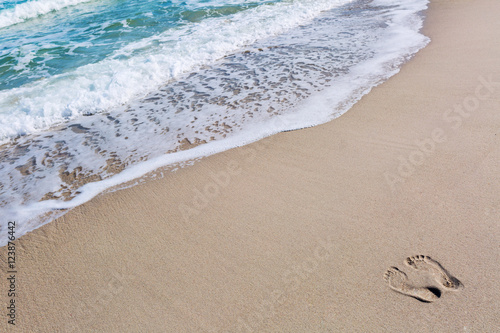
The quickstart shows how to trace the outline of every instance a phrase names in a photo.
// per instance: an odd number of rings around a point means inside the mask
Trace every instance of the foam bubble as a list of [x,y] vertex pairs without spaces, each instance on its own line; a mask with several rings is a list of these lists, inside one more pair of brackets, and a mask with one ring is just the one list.
[[[0,201],[7,204],[0,208],[0,213],[4,218],[18,221],[20,235],[41,225],[62,214],[61,209],[69,209],[85,202],[107,189],[142,176],[160,167],[199,158],[249,143],[279,132],[313,126],[333,119],[344,113],[371,89],[399,71],[400,66],[430,41],[419,32],[423,18],[418,14],[427,7],[427,0],[415,0],[402,3],[386,0],[378,8],[356,2],[339,10],[325,13],[309,24],[291,30],[278,36],[261,40],[206,67],[185,75],[120,108],[114,109],[105,115],[95,115],[78,119],[59,129],[19,139],[18,143],[0,152]],[[191,149],[185,150],[179,149],[187,142]],[[206,143],[193,148],[193,143]],[[134,52],[132,47],[122,52]],[[0,246],[6,240],[0,237]]]
[[276,35],[311,20],[321,12],[351,1],[349,0],[296,0],[260,6],[228,16],[206,19],[200,22],[171,29],[162,34],[129,44],[116,52],[105,60],[78,68],[73,71],[42,79],[33,83],[0,92],[0,142],[20,134],[34,133],[52,126],[86,114],[100,112],[125,103],[156,88],[161,84],[195,68],[211,63],[236,50],[260,39]]
[[6,27],[26,21],[48,13],[54,11],[60,10],[64,8],[88,2],[93,0],[35,0],[19,4],[12,8],[7,9],[0,12],[0,29]]

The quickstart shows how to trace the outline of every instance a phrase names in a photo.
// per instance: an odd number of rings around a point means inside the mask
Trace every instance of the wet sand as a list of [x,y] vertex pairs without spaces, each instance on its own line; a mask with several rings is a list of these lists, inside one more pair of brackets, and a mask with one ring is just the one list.
[[[456,1],[432,0],[423,32],[433,41],[402,68],[400,73],[368,94],[347,113],[326,125],[276,135],[253,144],[208,157],[193,165],[167,174],[164,178],[100,196],[16,241],[16,327],[11,327],[5,314],[0,327],[25,332],[387,332],[494,332],[500,330],[500,250],[500,20],[500,2],[492,0]],[[2,304],[7,304],[8,279],[1,278]],[[2,272],[6,273],[6,248],[0,249]]]

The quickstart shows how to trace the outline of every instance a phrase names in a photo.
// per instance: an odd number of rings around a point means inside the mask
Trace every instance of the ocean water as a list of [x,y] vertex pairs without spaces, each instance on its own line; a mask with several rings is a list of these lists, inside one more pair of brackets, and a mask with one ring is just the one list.
[[18,236],[36,228],[108,189],[139,177],[161,166],[186,164],[191,160],[252,142],[279,132],[317,125],[339,117],[372,88],[398,72],[399,68],[430,41],[420,32],[428,0],[167,0],[47,0],[9,1],[0,2],[0,161],[0,245],[6,244],[6,225],[9,220],[16,220]]

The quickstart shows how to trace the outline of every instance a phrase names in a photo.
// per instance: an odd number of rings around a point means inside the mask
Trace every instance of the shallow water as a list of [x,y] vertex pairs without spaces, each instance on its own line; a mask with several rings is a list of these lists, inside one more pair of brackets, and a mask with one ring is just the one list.
[[[62,8],[1,28],[2,50],[0,61],[0,132],[5,142],[0,151],[0,212],[7,220],[16,219],[21,234],[39,226],[59,214],[45,216],[46,212],[74,207],[113,186],[138,177],[157,167],[205,156],[254,141],[277,132],[320,124],[339,116],[373,87],[397,72],[400,66],[429,41],[419,33],[427,1],[415,0],[400,4],[396,0],[364,1],[220,1],[157,2],[137,2],[89,1]],[[17,52],[17,60],[4,61]],[[14,31],[24,31],[16,40]],[[0,16],[13,7],[0,10]]]

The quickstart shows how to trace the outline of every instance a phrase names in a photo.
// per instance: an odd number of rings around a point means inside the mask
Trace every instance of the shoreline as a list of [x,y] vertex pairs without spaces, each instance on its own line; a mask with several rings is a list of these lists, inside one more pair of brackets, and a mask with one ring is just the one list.
[[[213,155],[159,179],[97,197],[16,241],[16,255],[19,259],[17,286],[19,315],[17,330],[70,331],[230,332],[431,331],[493,331],[500,326],[498,311],[500,300],[498,253],[500,205],[500,71],[496,70],[500,57],[500,25],[495,15],[500,9],[500,4],[492,0],[446,2],[437,0],[430,3],[423,32],[432,42],[401,68],[400,72],[372,90],[342,116],[326,124],[301,130],[280,133],[252,144]],[[421,254],[432,256],[465,285],[462,291],[441,290],[440,298],[429,305],[392,291],[382,277],[391,265],[405,271],[416,286],[439,286],[430,276],[412,271],[402,263],[406,257]],[[1,249],[2,271],[6,270],[6,247]],[[4,278],[0,290],[9,290]],[[2,304],[7,304],[7,293],[3,292]],[[10,328],[5,317],[1,327]]]
[[[0,152],[0,168],[4,177],[0,192],[0,213],[7,220],[15,220],[19,223],[18,234],[26,232],[44,224],[46,213],[54,210],[71,209],[116,186],[142,177],[147,172],[186,160],[204,157],[250,143],[286,130],[310,127],[327,122],[346,112],[353,104],[374,87],[398,72],[401,65],[427,44],[428,38],[418,33],[423,19],[419,11],[427,7],[427,0],[414,0],[384,13],[377,6],[372,9],[358,7],[367,1],[355,2],[324,12],[306,25],[250,46],[253,51],[242,50],[217,61],[188,80],[187,76],[153,91],[142,99],[104,115],[94,115],[68,122],[57,130],[23,137]],[[366,51],[360,45],[373,38],[365,47],[374,53],[366,59]],[[279,56],[287,47],[295,47],[288,57]],[[174,121],[164,109],[177,110]],[[393,25],[381,28],[380,21],[391,20]],[[347,13],[358,8],[361,12],[351,18]],[[6,244],[5,235],[0,235],[0,247]],[[293,41],[302,35],[310,36],[301,42]],[[262,69],[269,58],[270,71]],[[219,71],[233,77],[228,81]],[[376,31],[368,34],[367,27],[373,27]],[[350,30],[350,34],[341,33],[345,29]],[[296,56],[302,60],[295,65]],[[193,89],[197,93],[188,98]],[[147,144],[161,141],[161,145]],[[257,84],[261,79],[268,83]],[[274,67],[273,62],[282,63]],[[324,44],[333,47],[319,47]],[[207,112],[213,112],[208,118]]]

